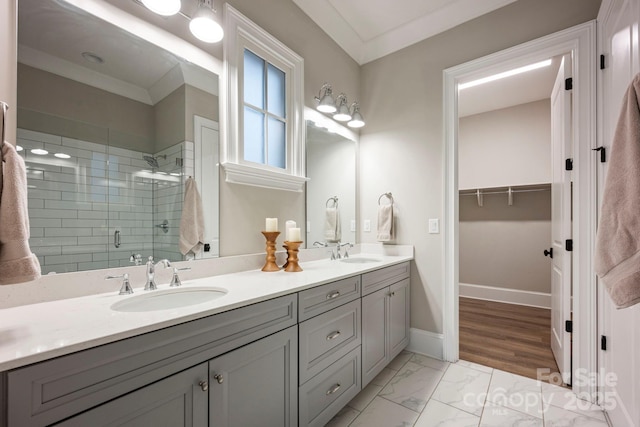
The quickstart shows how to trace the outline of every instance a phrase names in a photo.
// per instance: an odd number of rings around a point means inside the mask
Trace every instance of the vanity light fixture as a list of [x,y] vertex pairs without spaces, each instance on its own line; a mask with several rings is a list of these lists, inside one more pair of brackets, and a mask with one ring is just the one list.
[[192,17],[180,12],[181,6],[180,0],[134,0],[135,2],[142,3],[146,8],[162,16],[169,16],[178,14],[189,20],[189,27],[192,34],[201,41],[208,43],[215,43],[221,41],[224,35],[224,31],[222,27],[212,0],[197,0],[198,7]]
[[331,85],[325,82],[320,90],[318,97],[315,97],[315,99],[318,103],[317,110],[324,113],[334,113],[336,110],[335,101],[333,98]]
[[181,0],[141,0],[142,4],[150,10],[160,15],[165,16],[170,16],[174,15],[180,11],[181,7]]
[[358,102],[354,102],[349,107],[346,94],[342,93],[334,100],[332,93],[332,88],[330,84],[324,83],[315,99],[318,104],[316,109],[321,112],[331,116],[335,120],[339,122],[348,122],[347,125],[352,128],[360,128],[365,125]]
[[349,110],[349,106],[347,104],[347,98],[345,94],[341,93],[337,98],[337,105],[338,103],[337,111],[334,113],[333,118],[338,121],[343,122],[351,120],[351,115]]
[[189,27],[193,35],[204,42],[211,43],[219,42],[224,37],[224,32],[220,24],[213,4],[213,0],[198,0],[198,7],[190,22]]
[[365,124],[363,117],[359,110],[359,105],[356,101],[352,105],[351,119],[347,124],[349,127],[354,128],[360,128],[364,126]]

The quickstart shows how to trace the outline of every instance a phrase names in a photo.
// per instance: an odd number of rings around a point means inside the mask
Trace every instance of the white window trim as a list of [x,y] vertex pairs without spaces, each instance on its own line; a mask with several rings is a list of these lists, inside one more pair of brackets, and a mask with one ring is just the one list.
[[[301,57],[232,7],[226,2],[224,10],[224,20],[225,36],[224,40],[223,83],[221,93],[221,134],[222,140],[221,163],[225,173],[226,182],[276,189],[301,192],[307,179],[305,175],[305,137],[304,114],[304,62]],[[286,170],[256,163],[244,161],[240,109],[243,108],[241,72],[244,62],[244,47],[251,49],[256,48],[277,59],[275,65],[283,65],[287,70],[288,109]]]

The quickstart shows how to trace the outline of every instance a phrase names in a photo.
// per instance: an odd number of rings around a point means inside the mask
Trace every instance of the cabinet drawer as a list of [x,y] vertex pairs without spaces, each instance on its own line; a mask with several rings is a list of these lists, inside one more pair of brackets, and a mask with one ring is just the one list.
[[32,365],[9,372],[7,376],[8,402],[8,425],[28,427],[48,425],[73,415],[229,351],[296,324],[297,312],[297,299],[294,294],[282,297],[181,324]]
[[299,401],[300,427],[309,426],[323,426],[329,421],[361,390],[360,373],[360,346],[353,350],[299,388]]
[[395,265],[371,272],[362,275],[362,294],[363,296],[402,280],[410,276],[410,262],[406,262],[401,264]]
[[358,299],[299,324],[299,380],[302,384],[353,349],[361,344],[361,301]]
[[299,321],[303,321],[312,317],[320,314],[360,297],[360,276],[353,277],[326,284],[303,291],[298,294]]

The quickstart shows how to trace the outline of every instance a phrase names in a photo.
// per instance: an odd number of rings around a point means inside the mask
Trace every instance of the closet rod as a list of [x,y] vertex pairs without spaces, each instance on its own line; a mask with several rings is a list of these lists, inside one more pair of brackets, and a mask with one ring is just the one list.
[[[550,187],[545,189],[536,189],[516,190],[512,190],[512,193],[520,193],[533,192],[550,191]],[[484,191],[480,190],[482,195],[501,194],[508,194],[509,192],[508,190],[498,191]],[[477,196],[477,195],[476,191],[472,193],[460,193],[460,196]]]

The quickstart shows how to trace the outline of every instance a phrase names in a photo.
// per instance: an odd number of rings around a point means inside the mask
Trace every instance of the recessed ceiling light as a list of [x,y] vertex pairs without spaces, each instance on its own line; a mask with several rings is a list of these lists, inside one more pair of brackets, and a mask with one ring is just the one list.
[[67,154],[63,153],[55,153],[54,156],[58,158],[65,159],[69,159],[71,156]]
[[47,155],[49,152],[47,150],[41,149],[34,149],[30,150],[31,153],[37,155]]
[[18,151],[19,152],[24,150],[24,148],[22,146],[18,145],[16,145],[16,151]]
[[181,0],[141,0],[142,4],[150,10],[160,15],[165,16],[169,16],[174,15],[180,11],[181,7]]
[[83,58],[89,62],[91,62],[97,64],[102,64],[105,62],[103,58],[96,54],[91,52],[84,52],[81,54]]
[[458,85],[458,89],[463,89],[494,81],[537,69],[545,67],[551,65],[552,61],[551,58],[547,60],[543,61],[504,72]]

